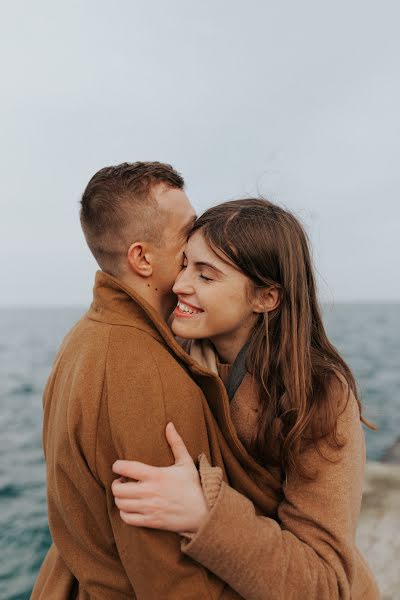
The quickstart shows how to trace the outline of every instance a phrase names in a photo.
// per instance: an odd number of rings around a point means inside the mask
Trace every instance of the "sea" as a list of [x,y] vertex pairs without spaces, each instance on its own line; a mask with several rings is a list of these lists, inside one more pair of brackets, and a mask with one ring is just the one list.
[[[64,335],[85,310],[80,308],[0,309],[0,546],[1,550],[0,571],[0,600],[24,600],[28,599],[39,568],[51,542],[47,520],[45,482],[45,467],[43,458],[41,434],[42,422],[42,392],[56,352]],[[379,426],[379,432],[366,430],[367,460],[380,461],[400,434],[400,304],[336,304],[323,306],[325,324],[331,339],[353,370],[360,388],[366,417]]]

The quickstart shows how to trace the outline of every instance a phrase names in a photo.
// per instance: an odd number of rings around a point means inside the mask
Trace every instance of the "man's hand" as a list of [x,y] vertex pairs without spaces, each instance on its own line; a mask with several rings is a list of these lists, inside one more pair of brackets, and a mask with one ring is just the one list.
[[112,487],[116,505],[120,510],[120,515],[123,521],[130,525],[166,530],[181,533],[196,533],[206,518],[209,510],[201,485],[199,475],[195,465],[182,439],[171,422],[167,424],[166,431],[166,437],[175,458],[175,464],[169,467],[156,467],[135,461],[117,460],[113,465],[113,471],[123,477],[132,480],[127,482],[121,478],[114,480]]

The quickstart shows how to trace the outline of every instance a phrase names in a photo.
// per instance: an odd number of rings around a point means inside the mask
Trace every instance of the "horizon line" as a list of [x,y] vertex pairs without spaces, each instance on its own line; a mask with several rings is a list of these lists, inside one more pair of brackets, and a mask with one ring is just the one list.
[[[87,310],[90,306],[90,304],[77,304],[72,304],[8,304],[0,305],[0,310],[21,310],[25,309],[42,310],[80,309]],[[362,304],[367,305],[395,305],[400,304],[400,299],[356,299],[352,300],[342,299],[336,300],[320,300],[320,304],[323,305],[351,304],[358,305]]]

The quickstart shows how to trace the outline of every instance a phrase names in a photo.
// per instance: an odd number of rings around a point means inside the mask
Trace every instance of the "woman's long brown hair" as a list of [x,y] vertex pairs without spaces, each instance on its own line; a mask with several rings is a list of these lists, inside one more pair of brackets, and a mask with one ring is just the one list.
[[361,403],[354,378],[350,369],[326,335],[317,298],[316,287],[308,238],[298,219],[288,211],[263,198],[249,198],[224,203],[209,209],[196,221],[192,233],[200,231],[211,248],[242,271],[252,283],[252,293],[273,286],[280,291],[280,303],[274,311],[261,314],[253,331],[247,357],[247,367],[258,384],[261,402],[261,414],[252,442],[251,452],[259,462],[266,465],[277,464],[285,474],[296,472],[305,477],[311,477],[301,466],[301,450],[311,442],[319,449],[323,437],[331,447],[341,448],[344,442],[338,439],[336,427],[340,406],[333,406],[333,399],[338,396],[328,393],[334,377],[339,386],[341,380],[347,382],[348,394],[353,393],[359,406],[361,420],[370,428],[376,428],[361,415]]

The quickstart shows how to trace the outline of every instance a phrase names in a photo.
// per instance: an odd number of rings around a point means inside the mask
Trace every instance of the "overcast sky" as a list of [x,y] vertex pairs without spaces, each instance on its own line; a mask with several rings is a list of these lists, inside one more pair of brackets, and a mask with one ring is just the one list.
[[322,300],[330,301],[400,301],[400,68],[399,3],[394,1],[278,2],[258,0],[209,0],[198,2],[183,0],[124,0],[13,1],[1,2],[0,29],[1,90],[0,97],[0,256],[1,278],[0,305],[84,305],[89,302],[96,265],[84,243],[78,220],[78,200],[89,178],[101,167],[125,161],[156,160],[171,162],[185,177],[190,197],[199,211],[225,200],[259,192],[298,213],[312,238]]

